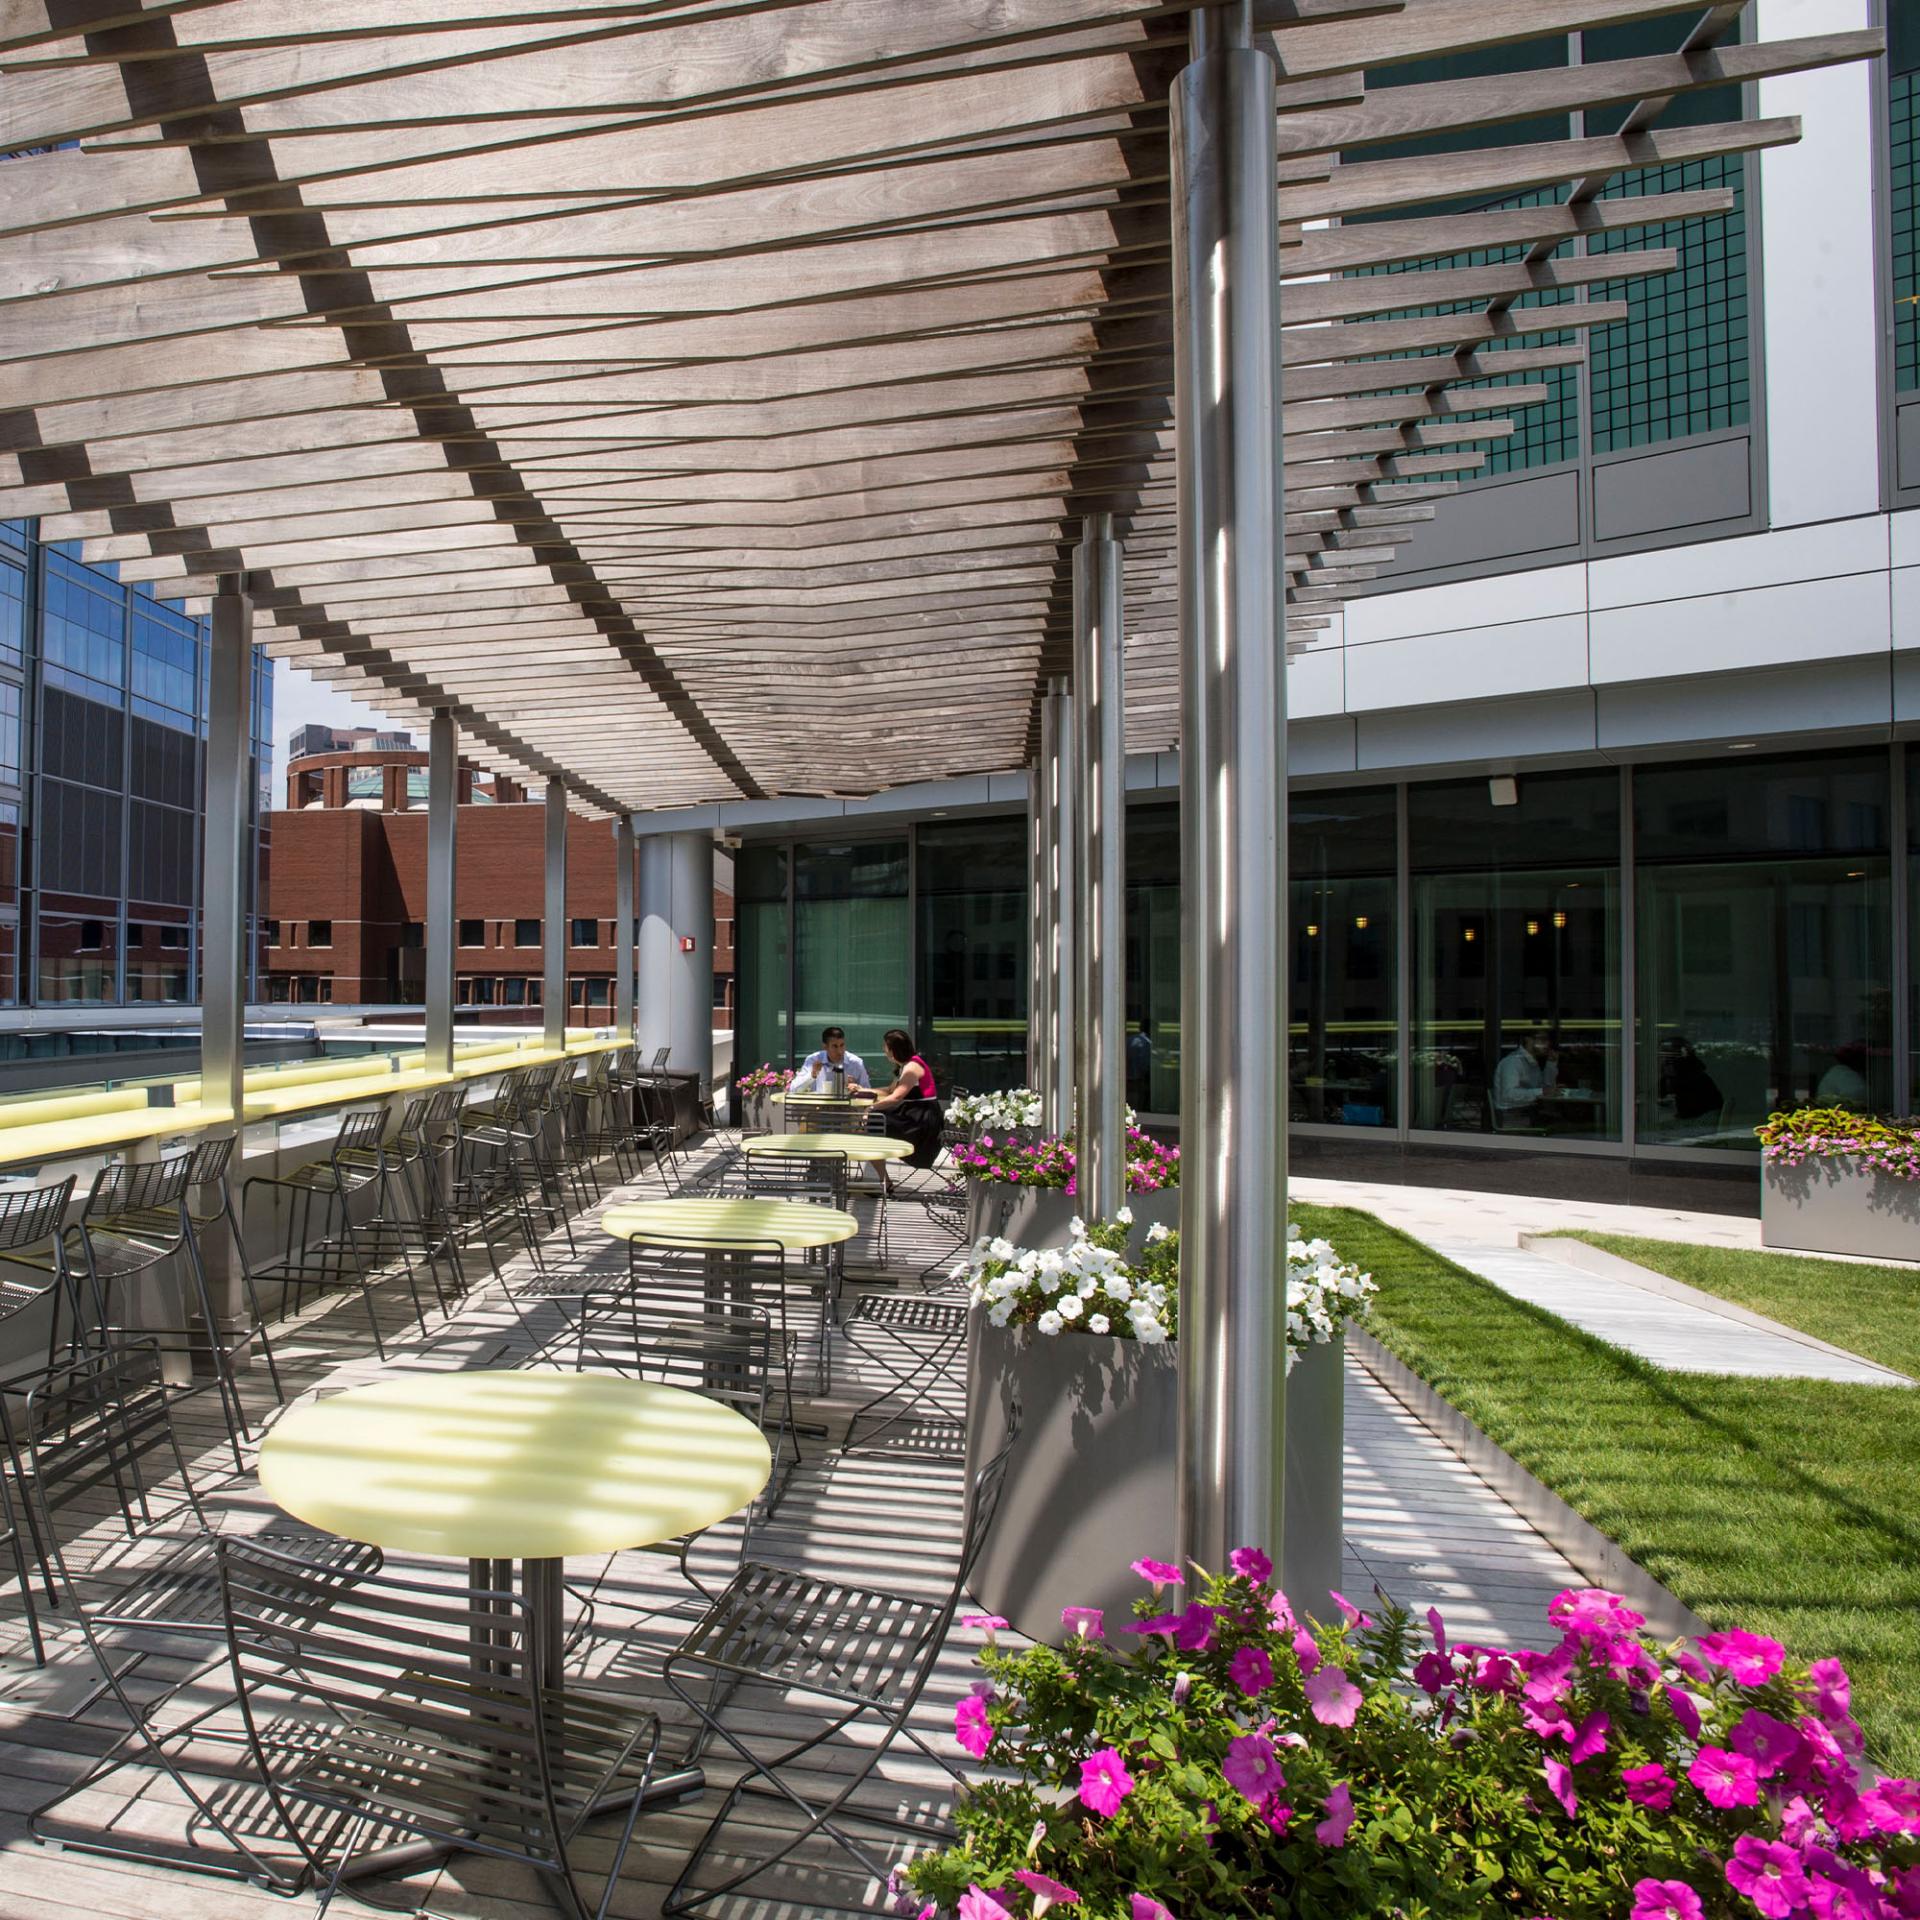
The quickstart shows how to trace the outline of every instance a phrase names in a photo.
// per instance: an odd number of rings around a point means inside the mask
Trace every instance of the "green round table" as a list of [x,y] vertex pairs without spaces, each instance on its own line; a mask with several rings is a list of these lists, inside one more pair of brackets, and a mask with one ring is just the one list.
[[797,1133],[793,1134],[755,1136],[742,1143],[746,1154],[830,1154],[841,1155],[853,1163],[878,1164],[906,1158],[914,1151],[910,1142],[883,1135],[826,1133]]
[[742,1198],[681,1198],[627,1203],[609,1207],[600,1220],[604,1230],[615,1238],[739,1251],[776,1244],[789,1252],[819,1250],[851,1240],[859,1230],[852,1213],[806,1201]]

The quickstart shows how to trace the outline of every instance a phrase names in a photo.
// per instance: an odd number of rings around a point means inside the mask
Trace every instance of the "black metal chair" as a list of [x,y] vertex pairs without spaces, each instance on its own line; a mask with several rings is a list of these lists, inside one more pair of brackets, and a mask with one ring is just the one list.
[[[236,1540],[220,1542],[218,1556],[229,1657],[254,1766],[329,1902],[349,1873],[377,1867],[379,1855],[401,1840],[524,1863],[538,1872],[559,1909],[574,1920],[606,1920],[659,1752],[660,1723],[620,1697],[593,1693],[540,1671],[523,1599],[507,1589],[508,1566],[496,1562],[498,1591],[468,1592],[384,1573],[362,1579],[296,1634],[276,1613],[276,1595],[306,1577],[297,1563],[271,1549]],[[619,1824],[601,1898],[589,1902],[575,1856],[589,1823],[599,1814]]]
[[50,1363],[58,1350],[61,1309],[67,1310],[69,1347],[75,1351],[90,1320],[97,1324],[100,1302],[82,1302],[80,1282],[85,1269],[76,1270],[69,1258],[65,1221],[76,1183],[71,1175],[64,1180],[36,1187],[0,1190],[0,1325],[45,1301],[49,1308],[48,1359]]
[[888,1382],[852,1413],[841,1445],[849,1453],[871,1448],[884,1436],[901,1434],[905,1429],[964,1428],[964,1408],[943,1407],[934,1397],[936,1388],[954,1387],[963,1369],[970,1307],[964,1286],[919,1293],[892,1291],[863,1293],[841,1330],[850,1347]]
[[[956,1607],[994,1521],[1013,1444],[1011,1440],[973,1476],[953,1579],[937,1599],[819,1579],[795,1568],[748,1560],[665,1662],[666,1683],[703,1723],[699,1748],[720,1739],[746,1768],[693,1850],[662,1907],[666,1915],[689,1913],[736,1896],[820,1835],[836,1843],[870,1879],[885,1883],[891,1862],[850,1832],[857,1823],[926,1837],[918,1824],[850,1805],[894,1742],[903,1737],[960,1779],[951,1759],[915,1735],[908,1721],[938,1662]],[[798,1827],[713,1886],[695,1886],[694,1877],[746,1799],[779,1800],[800,1817]],[[769,1752],[749,1732],[759,1716],[730,1717],[728,1708],[747,1685],[819,1700],[826,1724]],[[855,1723],[864,1723],[865,1737],[838,1750],[848,1757],[830,1771],[836,1787],[825,1801],[812,1800],[785,1777],[795,1764]],[[765,1846],[764,1827],[751,1838]]]
[[[747,1192],[750,1197],[806,1201],[848,1212],[850,1204],[850,1163],[843,1153],[797,1153],[757,1152],[743,1156]],[[807,1252],[800,1267],[789,1269],[789,1284],[809,1287],[819,1295],[823,1320],[819,1391],[826,1392],[830,1376],[829,1345],[826,1329],[836,1322],[845,1275],[843,1242]]]
[[490,1100],[469,1104],[461,1114],[449,1208],[457,1230],[468,1235],[478,1232],[486,1243],[491,1266],[499,1274],[498,1239],[518,1237],[538,1269],[546,1268],[539,1214],[555,1215],[538,1156],[539,1136],[544,1126],[540,1067],[521,1067],[503,1073]]

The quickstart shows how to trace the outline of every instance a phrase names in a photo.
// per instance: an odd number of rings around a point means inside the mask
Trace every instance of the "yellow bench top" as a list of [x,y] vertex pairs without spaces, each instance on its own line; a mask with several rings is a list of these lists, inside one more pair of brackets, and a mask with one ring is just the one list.
[[882,1135],[827,1133],[792,1133],[754,1136],[742,1143],[746,1154],[817,1155],[840,1155],[852,1162],[871,1164],[906,1158],[914,1151],[911,1142]]
[[716,1250],[744,1250],[776,1244],[788,1251],[827,1247],[853,1238],[859,1227],[853,1214],[807,1201],[744,1198],[726,1199],[683,1198],[629,1203],[609,1207],[600,1221],[604,1231],[618,1239],[707,1247]]
[[169,1107],[147,1107],[0,1129],[0,1167],[22,1167],[200,1131],[232,1123],[230,1109],[206,1108],[194,1103]]
[[78,1090],[28,1095],[0,1102],[0,1129],[121,1112],[143,1111],[150,1105],[145,1087],[136,1086],[113,1089]]
[[278,1091],[248,1092],[244,1106],[248,1121],[321,1110],[330,1106],[354,1104],[429,1091],[452,1084],[458,1076],[415,1069],[406,1072],[369,1075],[360,1080],[301,1085]]

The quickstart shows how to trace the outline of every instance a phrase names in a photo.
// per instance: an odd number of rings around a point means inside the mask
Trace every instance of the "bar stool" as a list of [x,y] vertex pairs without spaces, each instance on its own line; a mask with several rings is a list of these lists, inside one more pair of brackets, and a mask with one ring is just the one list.
[[65,1218],[76,1183],[74,1175],[47,1185],[0,1191],[0,1269],[14,1269],[33,1276],[31,1280],[0,1270],[0,1325],[44,1300],[49,1300],[48,1365],[53,1364],[58,1345],[60,1309],[64,1303],[69,1317],[69,1352],[77,1352],[88,1313],[81,1300],[78,1274],[68,1258]]
[[448,1200],[449,1185],[445,1165],[454,1155],[466,1089],[459,1085],[410,1099],[403,1111],[400,1126],[387,1148],[395,1160],[397,1177],[411,1189],[415,1205],[419,1252],[430,1262],[444,1254],[452,1270],[455,1292],[465,1294],[468,1283]]
[[495,1236],[502,1227],[522,1240],[538,1271],[547,1270],[529,1182],[530,1169],[520,1146],[527,1130],[541,1123],[526,1116],[535,1068],[516,1068],[502,1075],[490,1100],[464,1107],[456,1130],[454,1176],[448,1196],[449,1213],[456,1230],[482,1234],[495,1277],[501,1275]]
[[420,1298],[414,1279],[414,1259],[422,1260],[444,1318],[452,1317],[447,1291],[441,1284],[438,1265],[444,1260],[450,1268],[456,1294],[465,1291],[464,1271],[451,1233],[443,1230],[431,1210],[430,1195],[417,1178],[445,1131],[449,1111],[457,1110],[460,1088],[413,1097],[403,1111],[399,1127],[391,1137],[377,1139],[372,1146],[351,1148],[340,1156],[351,1169],[367,1174],[374,1195],[372,1211],[351,1226],[356,1245],[380,1266],[397,1259],[406,1270],[418,1307]]
[[[379,1150],[387,1116],[378,1108],[344,1113],[326,1158],[284,1175],[258,1175],[244,1182],[242,1206],[257,1189],[275,1190],[287,1196],[288,1228],[282,1259],[258,1271],[258,1278],[294,1288],[296,1311],[307,1286],[342,1288],[353,1283],[360,1287],[378,1357],[387,1356],[372,1295],[373,1269],[352,1217],[351,1197],[382,1179],[384,1162]],[[424,1311],[410,1264],[405,1270],[422,1334],[426,1331]],[[321,1210],[320,1233],[315,1237],[312,1217],[316,1200]]]

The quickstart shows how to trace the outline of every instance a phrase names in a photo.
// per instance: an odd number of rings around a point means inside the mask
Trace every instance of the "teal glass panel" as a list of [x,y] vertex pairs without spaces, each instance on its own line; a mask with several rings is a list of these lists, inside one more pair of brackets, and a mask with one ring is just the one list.
[[819,1046],[821,1028],[834,1023],[845,1028],[849,1048],[863,1058],[877,1086],[891,1082],[881,1037],[889,1027],[909,1025],[911,986],[907,841],[901,838],[867,842],[796,845],[793,850],[794,1031],[791,1051],[796,1061]]
[[788,942],[787,854],[782,846],[747,846],[735,856],[736,1070],[743,1071],[767,1061],[786,1066],[791,1057],[790,958]]
[[1889,167],[1890,266],[1894,339],[1893,361],[1896,389],[1904,393],[1920,388],[1920,0],[1888,0],[1889,49],[1887,58]]
[[1126,832],[1126,916],[1127,1100],[1141,1114],[1178,1115],[1180,1096],[1180,883],[1178,809],[1170,804],[1129,808]]
[[1020,1085],[1026,1077],[1028,938],[1027,831],[1024,817],[925,824],[916,831],[915,866],[918,924],[917,1037],[942,1089],[995,1090]]

